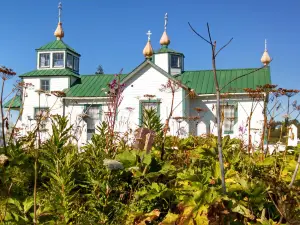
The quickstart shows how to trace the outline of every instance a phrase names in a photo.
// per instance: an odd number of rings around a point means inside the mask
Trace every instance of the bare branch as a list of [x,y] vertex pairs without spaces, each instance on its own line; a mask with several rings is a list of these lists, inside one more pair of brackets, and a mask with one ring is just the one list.
[[209,24],[207,22],[207,28],[209,36],[211,46],[212,45],[213,45],[210,31]]
[[188,21],[188,23],[193,32],[198,36],[208,43],[208,44],[212,45],[212,43],[210,42],[197,32],[192,26]]
[[[224,85],[220,90],[221,91],[227,86],[234,81],[246,76],[258,71],[268,66],[266,65],[263,66],[254,70],[250,72],[237,77],[234,79],[233,79]],[[271,61],[272,63],[273,58]]]
[[226,47],[230,44],[233,39],[232,37],[227,43],[228,44],[226,44],[218,50],[216,54],[215,55],[216,58],[218,54]]

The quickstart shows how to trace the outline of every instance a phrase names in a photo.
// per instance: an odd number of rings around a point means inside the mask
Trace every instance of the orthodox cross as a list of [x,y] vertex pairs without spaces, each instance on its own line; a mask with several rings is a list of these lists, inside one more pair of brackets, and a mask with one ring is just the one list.
[[61,14],[62,8],[62,4],[60,1],[58,5],[59,15],[58,13],[59,20],[59,24],[61,21]]
[[150,37],[152,34],[150,30],[146,33],[148,37],[148,41],[150,41],[151,38]]
[[265,51],[267,51],[267,39],[265,39]]
[[164,18],[165,20],[164,29],[167,30],[168,16],[168,14],[166,13]]

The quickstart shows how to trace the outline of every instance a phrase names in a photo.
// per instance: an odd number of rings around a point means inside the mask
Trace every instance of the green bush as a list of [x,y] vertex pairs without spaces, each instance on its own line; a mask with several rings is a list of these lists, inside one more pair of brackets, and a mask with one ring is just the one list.
[[[160,159],[159,148],[153,148],[151,154],[135,150],[126,145],[114,143],[113,151],[107,151],[107,130],[104,123],[99,129],[99,134],[94,135],[91,142],[80,151],[73,145],[72,128],[65,117],[56,116],[52,118],[53,133],[50,139],[36,149],[34,133],[8,146],[7,160],[0,165],[0,224],[32,224],[34,217],[34,163],[37,158],[37,188],[36,215],[38,224],[135,224],[139,225],[152,224],[170,225],[175,224],[187,225],[204,224],[275,224],[279,222],[291,224],[300,224],[300,176],[299,172],[292,188],[288,188],[294,170],[296,166],[299,149],[290,154],[279,154],[265,157],[258,152],[249,156],[238,139],[223,138],[223,148],[227,193],[222,195],[221,180],[216,137],[190,137],[183,139],[176,137],[167,137],[165,145],[167,151],[164,160]],[[148,125],[159,132],[161,127],[157,128],[159,121],[150,121]],[[0,156],[4,151],[0,150]]]

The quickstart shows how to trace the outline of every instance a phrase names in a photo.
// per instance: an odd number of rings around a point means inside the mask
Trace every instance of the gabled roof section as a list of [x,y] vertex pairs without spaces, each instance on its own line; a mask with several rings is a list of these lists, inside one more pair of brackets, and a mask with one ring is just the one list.
[[[270,67],[266,67],[258,70],[258,68],[242,69],[231,69],[217,70],[217,77],[219,82],[219,86],[223,93],[243,93],[245,88],[250,88],[254,89],[260,85],[271,84]],[[186,71],[175,77],[179,80],[184,84],[192,89],[194,89],[197,94],[215,94],[214,78],[212,70],[201,70],[199,71]],[[236,78],[245,74],[249,74],[237,79]],[[233,80],[235,80],[229,84],[228,83]]]
[[80,78],[80,76],[72,71],[68,69],[44,69],[40,70],[35,70],[21,75],[18,77],[37,77],[54,76],[74,76],[72,77]]
[[[81,75],[81,79],[79,79],[68,89],[64,90],[66,94],[66,97],[107,97],[106,92],[108,83],[112,82],[112,81],[117,78],[112,74],[103,74],[99,75]],[[120,77],[122,83],[124,83],[132,77],[146,65],[150,65],[161,73],[168,78],[175,81],[179,81],[176,78],[172,76],[156,65],[149,60],[145,60],[131,72],[128,74],[121,74]],[[185,87],[184,84],[183,87]]]
[[[78,79],[70,88],[65,90],[66,96],[67,97],[107,97],[106,93],[108,85],[108,83],[112,82],[112,81],[117,78],[112,74],[101,74],[97,75],[81,75],[81,79]],[[120,78],[123,79],[126,75],[121,73]]]
[[41,48],[36,49],[37,51],[41,51],[58,50],[68,50],[77,55],[80,56],[80,54],[75,51],[76,50],[72,48],[68,45],[62,40],[55,40],[45,45],[40,47]]
[[21,96],[16,96],[14,97],[5,103],[3,107],[5,108],[16,109],[20,109],[22,105]]
[[[178,81],[175,77],[171,75],[161,68],[149,60],[146,60],[143,62],[138,66],[131,72],[122,80],[122,83],[124,83],[131,78],[139,71],[147,65],[149,65],[171,80],[176,81]],[[184,88],[188,88],[184,85],[183,86]]]
[[155,54],[166,53],[170,53],[179,54],[183,55],[183,53],[181,53],[169,48],[166,46],[162,46],[159,50],[155,51]]

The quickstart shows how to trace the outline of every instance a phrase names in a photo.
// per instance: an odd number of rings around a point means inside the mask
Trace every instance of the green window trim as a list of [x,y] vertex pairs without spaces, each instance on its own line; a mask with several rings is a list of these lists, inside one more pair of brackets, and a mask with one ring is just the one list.
[[233,131],[224,131],[224,134],[233,134],[235,132]]
[[157,109],[157,113],[160,118],[160,105],[161,101],[160,99],[156,99],[154,100],[140,100],[139,103],[139,124],[140,128],[142,125],[142,121],[143,123],[142,118],[143,118],[142,115],[143,110],[142,106],[143,108],[143,103],[156,103],[158,104]]

